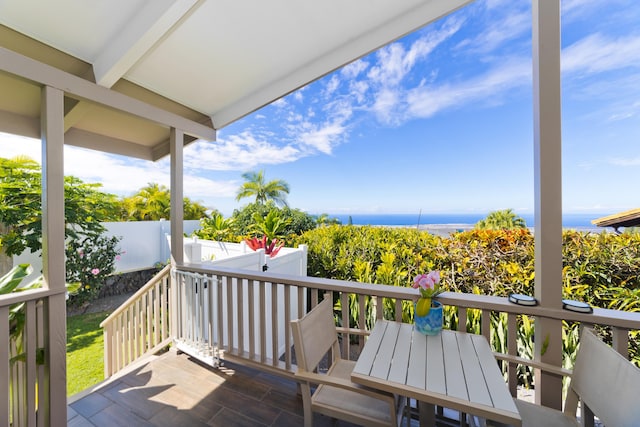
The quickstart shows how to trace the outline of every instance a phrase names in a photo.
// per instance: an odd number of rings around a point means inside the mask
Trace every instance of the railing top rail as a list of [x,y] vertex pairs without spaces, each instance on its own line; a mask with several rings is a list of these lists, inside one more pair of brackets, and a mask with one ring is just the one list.
[[[538,306],[525,306],[512,304],[504,297],[450,292],[446,292],[437,297],[443,304],[455,306],[542,317],[563,320],[607,325],[632,330],[640,330],[640,313],[598,308],[594,308],[593,313],[580,313],[562,309],[555,309]],[[183,264],[176,268],[203,274],[221,275],[242,278],[250,280],[279,283],[287,285],[303,286],[333,291],[369,295],[375,295],[381,297],[411,300],[417,297],[416,291],[408,287],[401,287],[377,284],[369,284],[330,279],[269,273],[235,269],[213,266],[206,266],[191,264]]]
[[53,289],[41,288],[39,289],[34,289],[22,291],[15,292],[9,293],[11,294],[0,295],[0,307],[10,306],[11,305],[27,301],[35,300],[67,292],[65,289]]
[[110,323],[119,315],[123,312],[127,310],[139,297],[145,293],[157,283],[162,280],[162,278],[169,274],[171,269],[171,265],[170,264],[166,266],[151,279],[126,301],[120,306],[103,321],[101,322],[100,327],[104,328],[104,327]]

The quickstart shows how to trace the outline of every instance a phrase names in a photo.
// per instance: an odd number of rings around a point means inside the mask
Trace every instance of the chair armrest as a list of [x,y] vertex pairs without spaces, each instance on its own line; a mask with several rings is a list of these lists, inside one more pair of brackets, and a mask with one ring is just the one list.
[[316,384],[323,384],[357,392],[375,398],[383,400],[391,399],[392,402],[395,402],[395,398],[393,394],[380,390],[367,387],[342,378],[324,374],[318,374],[310,372],[295,372],[295,378]]

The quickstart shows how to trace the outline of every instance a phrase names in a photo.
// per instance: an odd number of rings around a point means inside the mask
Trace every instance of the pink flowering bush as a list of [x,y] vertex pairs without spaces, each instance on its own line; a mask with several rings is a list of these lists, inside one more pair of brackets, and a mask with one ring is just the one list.
[[416,304],[416,315],[420,316],[424,316],[428,314],[430,310],[433,298],[437,297],[444,290],[440,288],[440,271],[432,271],[426,274],[420,274],[415,276],[412,287],[419,290],[420,296]]
[[69,242],[66,249],[66,282],[79,282],[81,285],[77,293],[69,297],[69,304],[77,306],[81,305],[96,298],[106,278],[114,272],[116,259],[117,261],[123,252],[118,247],[119,237],[87,237]]

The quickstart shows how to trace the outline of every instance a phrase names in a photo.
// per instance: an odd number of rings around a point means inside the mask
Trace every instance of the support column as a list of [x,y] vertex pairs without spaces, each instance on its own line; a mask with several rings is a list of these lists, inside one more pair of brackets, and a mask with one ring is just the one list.
[[[562,191],[561,152],[560,17],[560,0],[532,0],[533,82],[535,206],[535,296],[538,300],[542,309],[546,308],[561,309],[562,285]],[[535,359],[558,366],[562,366],[562,322],[558,320],[535,318]],[[558,409],[562,407],[562,377],[537,371],[535,377],[536,403]]]
[[[170,136],[170,156],[171,178],[170,186],[171,194],[170,206],[171,226],[171,262],[173,266],[184,264],[183,244],[184,246],[183,205],[183,157],[184,135],[182,131],[171,127]],[[170,305],[170,310],[171,314],[170,325],[170,333],[174,340],[177,336],[178,324],[178,315],[177,298],[179,290],[178,288],[180,281],[171,278]]]
[[171,184],[170,182],[171,197],[170,201],[171,231],[171,254],[172,264],[181,264],[184,262],[183,249],[183,244],[184,240],[183,236],[184,230],[183,219],[184,215],[183,202],[183,155],[184,133],[178,129],[172,128],[170,134]]
[[63,157],[64,135],[64,95],[61,90],[50,87],[43,87],[41,94],[42,192],[42,250],[43,272],[45,287],[60,292],[49,297],[44,311],[45,369],[45,377],[48,384],[41,385],[39,403],[39,417],[50,417],[44,425],[67,425],[66,378],[66,310],[65,287],[65,229],[64,206],[64,174]]

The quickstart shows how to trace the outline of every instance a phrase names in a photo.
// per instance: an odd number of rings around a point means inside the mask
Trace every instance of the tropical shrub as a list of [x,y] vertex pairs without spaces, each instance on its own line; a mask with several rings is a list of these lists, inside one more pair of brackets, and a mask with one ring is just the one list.
[[98,237],[87,237],[83,239],[68,242],[66,249],[66,276],[68,281],[80,283],[80,287],[74,295],[70,296],[69,303],[78,306],[96,298],[106,278],[115,271],[115,262],[122,254],[118,247],[120,239],[114,236],[110,237],[100,236]]
[[195,231],[193,234],[201,239],[217,241],[238,242],[238,237],[235,231],[234,218],[225,218],[220,212],[214,212],[210,218],[202,218],[200,221],[200,229]]
[[493,211],[487,215],[487,217],[481,220],[476,224],[475,228],[484,229],[503,229],[526,228],[526,221],[521,217],[515,214],[512,209],[507,209],[503,210]]
[[268,201],[264,204],[258,203],[254,203],[247,205],[241,209],[235,209],[232,216],[235,226],[235,231],[238,236],[248,237],[258,234],[266,234],[261,230],[256,228],[256,214],[265,219],[270,212],[275,211],[279,218],[287,223],[280,229],[280,234],[286,237],[300,235],[307,231],[314,229],[317,225],[313,216],[297,209],[292,209],[288,207],[278,208],[273,201]]

